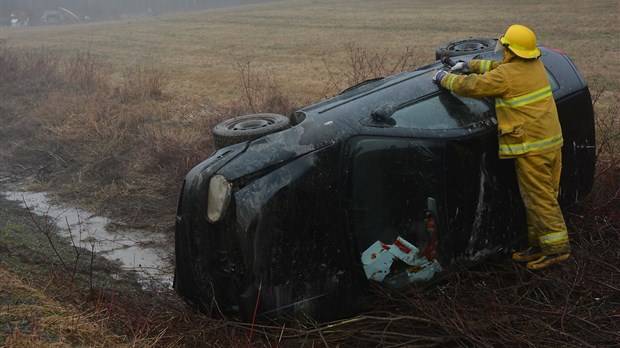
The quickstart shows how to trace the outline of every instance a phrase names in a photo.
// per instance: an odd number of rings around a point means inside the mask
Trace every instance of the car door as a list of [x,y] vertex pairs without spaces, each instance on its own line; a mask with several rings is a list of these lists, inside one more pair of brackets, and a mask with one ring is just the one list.
[[[472,234],[471,228],[452,231],[448,209],[452,210],[451,214],[460,209],[453,204],[475,204],[477,200],[486,198],[474,190],[469,196],[456,199],[446,190],[447,182],[459,172],[474,173],[484,170],[478,162],[474,163],[463,162],[462,166],[473,167],[471,171],[466,168],[452,168],[447,172],[446,154],[448,150],[452,151],[452,143],[460,141],[472,141],[480,145],[473,150],[476,156],[483,152],[492,151],[497,158],[497,145],[488,144],[489,133],[496,134],[493,109],[485,100],[458,97],[446,90],[394,108],[388,128],[384,124],[376,125],[378,130],[373,135],[372,122],[365,122],[369,127],[369,134],[352,137],[345,147],[347,189],[345,206],[347,211],[354,241],[368,279],[397,287],[407,283],[430,280],[453,262],[464,251],[455,245],[467,234]],[[451,190],[460,190],[450,185]],[[453,232],[458,238],[453,240]]]

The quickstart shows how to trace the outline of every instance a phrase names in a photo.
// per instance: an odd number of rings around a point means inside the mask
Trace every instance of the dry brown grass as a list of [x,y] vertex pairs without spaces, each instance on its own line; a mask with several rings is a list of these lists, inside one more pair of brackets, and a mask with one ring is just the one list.
[[[369,75],[390,73],[395,67],[408,68],[432,60],[438,43],[469,36],[496,36],[514,22],[533,26],[542,42],[568,52],[585,76],[595,97],[599,160],[596,186],[588,202],[568,216],[576,247],[575,260],[562,269],[535,275],[509,265],[486,265],[481,270],[465,271],[438,287],[401,294],[378,295],[376,312],[360,318],[327,326],[301,320],[285,326],[256,326],[253,338],[256,346],[447,345],[489,346],[509,342],[519,345],[605,345],[617,338],[618,298],[617,261],[619,209],[619,122],[620,79],[617,13],[619,4],[615,0],[501,2],[486,0],[457,5],[451,1],[396,0],[387,2],[365,0],[293,1],[123,21],[64,26],[12,29],[2,28],[0,50],[0,161],[15,171],[34,176],[43,186],[66,192],[71,201],[120,218],[131,225],[170,231],[178,192],[184,174],[213,151],[209,132],[217,122],[243,112],[273,111],[286,114],[298,106],[313,102]],[[82,294],[82,306],[111,322],[109,342],[116,342],[115,334],[123,334],[130,342],[161,346],[195,345],[209,341],[211,346],[245,345],[250,331],[246,325],[203,317],[188,310],[169,294],[126,294],[103,291],[94,299]],[[30,336],[18,336],[11,343],[30,346]]]
[[0,321],[2,325],[0,332],[0,343],[4,347],[10,348],[17,347],[69,347],[78,346],[101,347],[120,347],[123,340],[118,336],[106,329],[96,313],[88,313],[77,307],[69,305],[65,302],[61,303],[47,296],[39,289],[27,284],[17,276],[0,265],[0,278],[2,282],[0,289],[0,296],[11,300],[4,300],[0,312]]

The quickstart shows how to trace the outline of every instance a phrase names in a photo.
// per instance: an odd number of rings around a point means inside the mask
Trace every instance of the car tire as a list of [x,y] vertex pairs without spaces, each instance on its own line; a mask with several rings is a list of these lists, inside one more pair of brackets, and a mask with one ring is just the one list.
[[274,133],[286,129],[290,127],[290,121],[288,117],[279,114],[264,113],[260,114],[254,114],[235,117],[221,122],[214,127],[212,132],[214,144],[217,150],[227,146],[246,141],[250,141],[256,139],[265,135]]
[[468,38],[461,40],[453,41],[440,45],[436,50],[436,60],[441,60],[447,57],[452,57],[470,54],[486,52],[494,50],[497,40],[488,38]]

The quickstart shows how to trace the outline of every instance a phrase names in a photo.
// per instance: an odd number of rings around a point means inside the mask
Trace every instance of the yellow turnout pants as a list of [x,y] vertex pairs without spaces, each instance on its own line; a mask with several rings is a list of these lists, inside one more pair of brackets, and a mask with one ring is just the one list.
[[565,222],[557,200],[559,191],[559,185],[562,166],[561,149],[544,154],[519,157],[515,159],[516,172],[520,191],[526,211],[528,230],[528,239],[530,246],[540,246],[544,254],[564,253],[570,251],[569,239]]

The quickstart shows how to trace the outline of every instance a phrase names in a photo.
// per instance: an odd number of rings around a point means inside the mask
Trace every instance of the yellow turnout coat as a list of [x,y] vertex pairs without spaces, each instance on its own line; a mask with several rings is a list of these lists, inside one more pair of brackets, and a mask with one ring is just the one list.
[[487,60],[470,60],[469,65],[470,75],[447,74],[441,81],[441,86],[458,94],[469,97],[494,97],[498,124],[500,158],[515,158],[517,176],[522,197],[527,212],[528,238],[531,246],[540,246],[545,254],[569,252],[569,241],[565,222],[557,200],[561,170],[561,148],[563,144],[562,132],[554,99],[545,68],[539,59],[522,59],[510,55],[502,62]]
[[529,154],[539,154],[552,151],[562,147],[563,142],[561,129],[556,108],[551,89],[543,63],[538,59],[527,60],[515,58],[506,63],[487,60],[470,60],[469,65],[470,71],[476,74],[466,75],[448,74],[441,82],[441,86],[464,96],[477,98],[491,96],[496,98],[495,102],[499,132],[499,158],[508,158],[517,157]]

